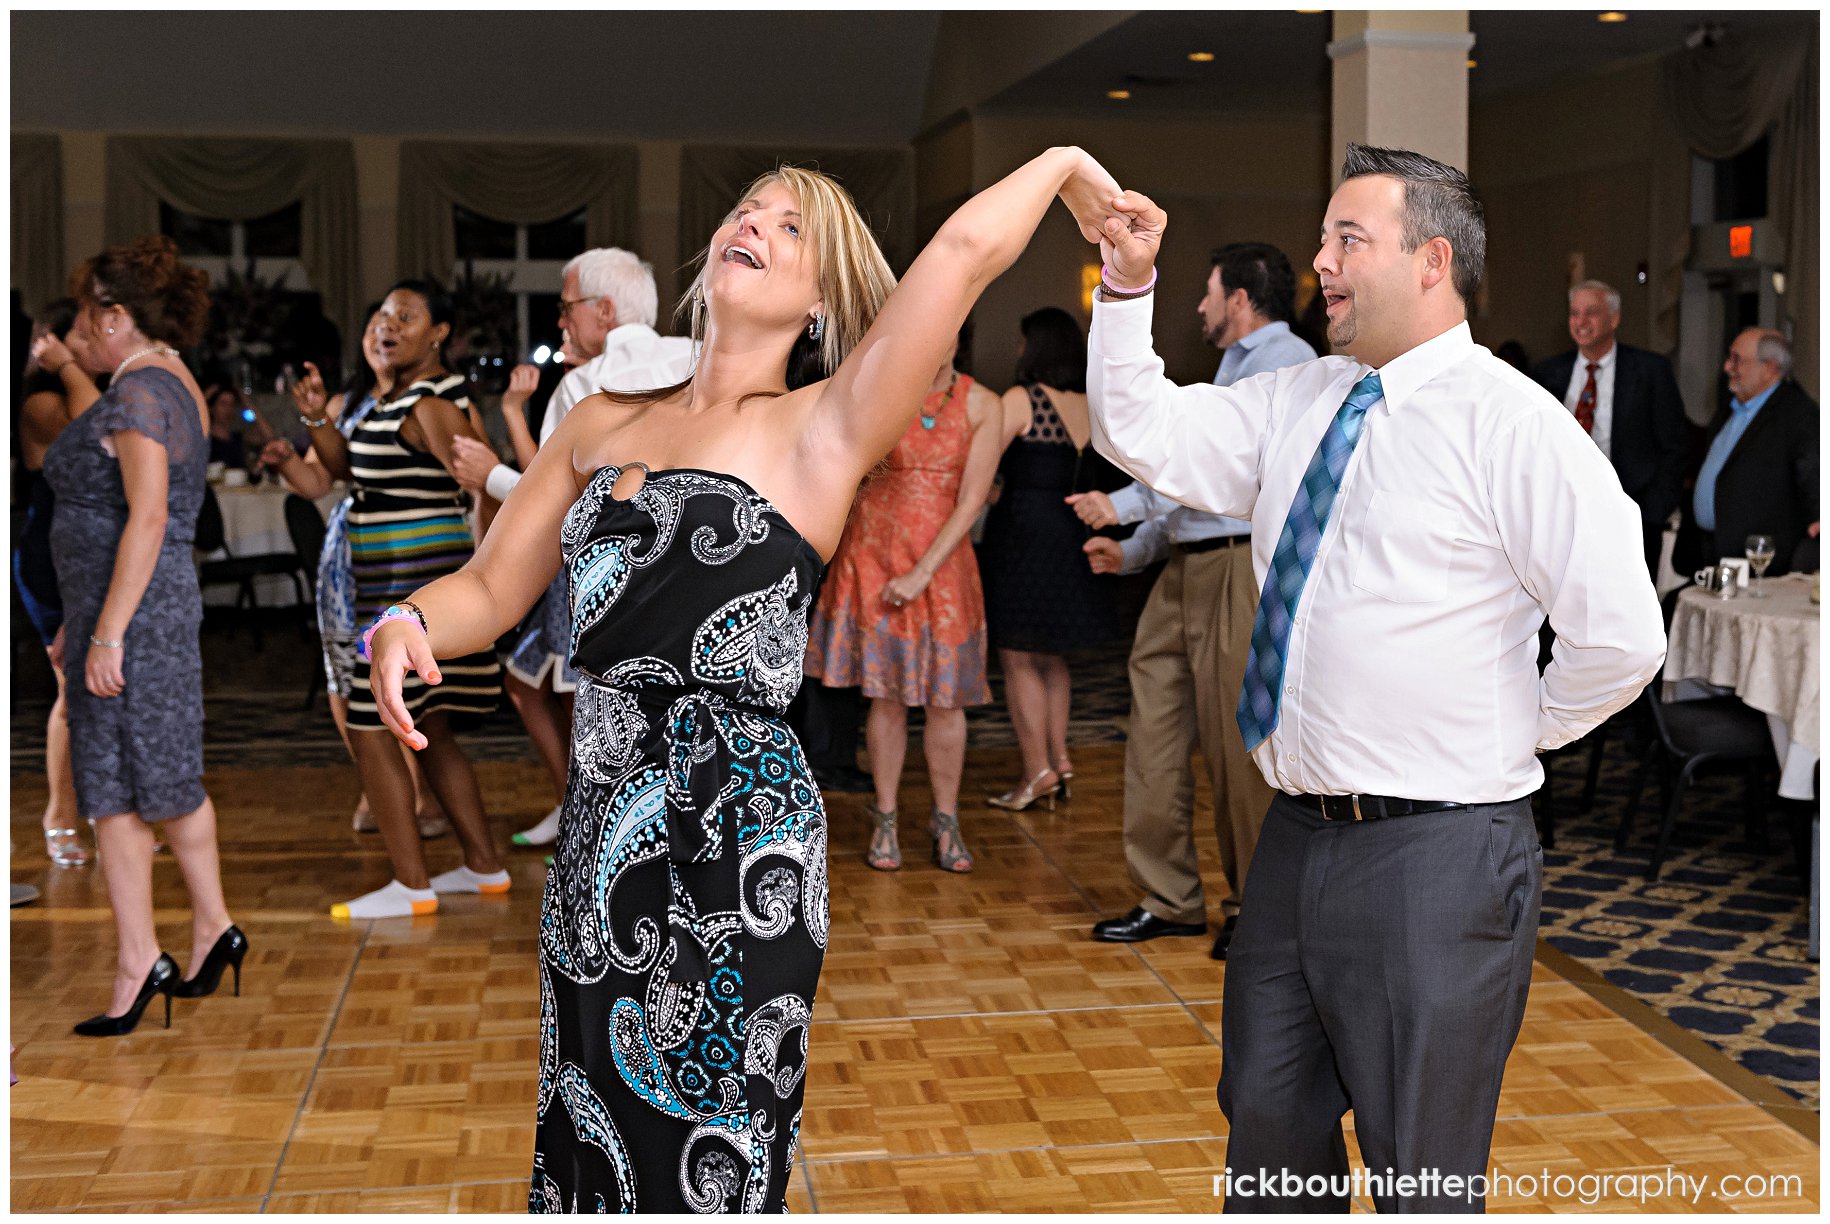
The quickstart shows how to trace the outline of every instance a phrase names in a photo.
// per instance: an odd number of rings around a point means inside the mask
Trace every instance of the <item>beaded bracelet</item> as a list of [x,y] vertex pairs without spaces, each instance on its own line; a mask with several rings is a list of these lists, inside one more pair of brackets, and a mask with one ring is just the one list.
[[358,655],[365,661],[370,660],[370,643],[373,635],[385,623],[392,620],[412,620],[417,622],[424,636],[430,636],[424,613],[411,601],[403,601],[384,610],[363,632],[358,648]]
[[1140,288],[1133,290],[1118,289],[1110,284],[1108,278],[1112,270],[1109,265],[1102,265],[1101,271],[1100,288],[1102,300],[1119,301],[1135,299],[1150,294],[1154,289],[1158,278],[1156,269],[1153,267],[1148,281]]

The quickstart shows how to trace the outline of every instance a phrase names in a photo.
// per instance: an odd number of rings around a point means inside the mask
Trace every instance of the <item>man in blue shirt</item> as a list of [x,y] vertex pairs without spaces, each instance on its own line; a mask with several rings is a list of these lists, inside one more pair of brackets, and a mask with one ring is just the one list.
[[[1198,744],[1211,781],[1221,862],[1228,887],[1212,957],[1226,958],[1247,869],[1272,794],[1246,750],[1233,713],[1244,674],[1259,593],[1252,567],[1250,522],[1185,507],[1136,482],[1109,495],[1095,492],[1068,498],[1088,526],[1140,523],[1135,535],[1121,542],[1096,535],[1084,545],[1096,573],[1131,573],[1168,558],[1140,618],[1129,666],[1133,700],[1127,745],[1124,837],[1128,866],[1144,900],[1127,915],[1095,924],[1093,939],[1135,943],[1165,935],[1200,935],[1206,932],[1206,909],[1194,838],[1191,752]],[[1291,332],[1296,278],[1287,257],[1273,245],[1239,242],[1214,251],[1207,291],[1199,306],[1204,338],[1224,354],[1213,382],[1220,386],[1317,357],[1309,344]]]
[[1773,537],[1777,548],[1768,575],[1784,574],[1796,566],[1794,556],[1818,517],[1819,424],[1817,404],[1789,377],[1792,356],[1784,337],[1777,331],[1749,328],[1735,338],[1724,365],[1731,395],[1728,414],[1719,424],[1687,504],[1673,563],[1682,574],[1727,557],[1743,556],[1747,537],[1756,533]]

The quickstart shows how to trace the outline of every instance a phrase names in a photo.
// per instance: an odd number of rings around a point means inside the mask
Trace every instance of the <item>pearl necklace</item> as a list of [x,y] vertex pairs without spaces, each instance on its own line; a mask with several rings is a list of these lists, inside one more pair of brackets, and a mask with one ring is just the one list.
[[158,342],[150,346],[134,352],[120,362],[111,376],[111,381],[119,378],[129,365],[143,357],[151,355],[159,355],[175,358],[179,356],[178,351]]

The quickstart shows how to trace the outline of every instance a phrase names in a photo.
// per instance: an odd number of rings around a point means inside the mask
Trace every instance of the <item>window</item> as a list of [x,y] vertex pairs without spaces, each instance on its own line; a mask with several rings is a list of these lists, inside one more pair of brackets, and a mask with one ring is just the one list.
[[[545,348],[547,360],[557,363],[561,340],[558,316],[564,264],[586,249],[585,210],[531,225],[502,222],[454,205],[453,226],[458,263],[453,272],[453,283],[470,291],[460,293],[459,313],[466,330],[479,327],[479,351],[474,355],[493,366],[499,357],[504,366],[531,359]],[[510,330],[490,326],[487,319],[463,319],[465,313],[488,315],[493,311],[479,287],[499,276],[513,302],[512,352],[481,351],[501,346],[488,337]]]
[[160,206],[160,231],[176,240],[182,255],[210,274],[213,284],[222,284],[230,262],[244,267],[250,259],[256,261],[258,273],[269,278],[283,273],[289,289],[302,290],[309,287],[299,259],[302,247],[301,206],[297,201],[267,216],[239,222],[187,213],[162,202]]
[[1758,219],[1768,216],[1768,182],[1770,142],[1765,136],[1734,157],[1713,161],[1713,215],[1710,220],[1720,222]]
[[339,339],[335,326],[324,317],[320,293],[314,292],[300,260],[302,248],[302,206],[296,201],[266,216],[240,221],[191,214],[161,202],[160,230],[176,242],[183,258],[210,276],[211,315],[199,374],[207,381],[227,378],[248,389],[268,389],[289,364],[296,370],[305,360],[314,361],[329,379],[339,370]]

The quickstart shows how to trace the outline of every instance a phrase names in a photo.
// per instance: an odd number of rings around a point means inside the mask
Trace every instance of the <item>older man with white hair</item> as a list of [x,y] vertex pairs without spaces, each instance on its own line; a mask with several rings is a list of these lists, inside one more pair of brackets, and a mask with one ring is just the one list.
[[[568,353],[583,363],[565,377],[548,401],[537,442],[526,434],[521,407],[537,385],[538,367],[520,364],[513,372],[503,408],[523,468],[577,402],[599,391],[644,391],[684,381],[693,366],[694,346],[689,338],[657,335],[658,295],[651,266],[627,250],[599,247],[575,257],[564,268],[559,319]],[[563,799],[566,779],[570,698],[576,683],[566,656],[569,631],[564,573],[530,615],[523,636],[508,660],[508,691],[553,779],[556,795]],[[505,502],[521,476],[481,442],[466,438],[455,441],[452,472],[465,487]],[[538,824],[512,837],[515,845],[546,845],[556,839],[560,807],[556,805]]]
[[1681,395],[1668,359],[1656,353],[1616,342],[1622,315],[1620,294],[1610,285],[1591,278],[1569,289],[1568,329],[1577,348],[1539,363],[1532,372],[1534,379],[1562,401],[1613,466],[1623,488],[1639,507],[1648,567],[1655,575],[1666,525],[1681,496],[1688,427]]

